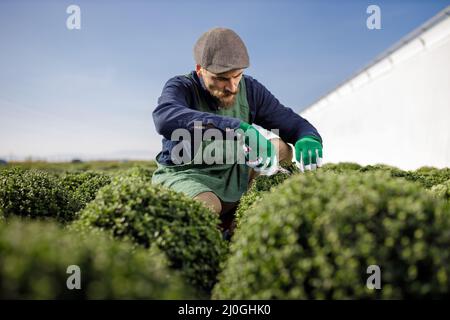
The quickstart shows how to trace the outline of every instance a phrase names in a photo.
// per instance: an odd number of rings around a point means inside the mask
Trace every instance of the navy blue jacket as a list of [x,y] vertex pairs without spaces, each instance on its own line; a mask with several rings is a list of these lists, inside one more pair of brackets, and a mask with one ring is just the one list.
[[[217,102],[209,93],[205,87],[203,81],[197,76],[196,72],[192,71],[193,80],[185,76],[176,76],[167,81],[159,98],[157,107],[153,112],[153,118],[157,132],[163,136],[162,145],[162,152],[158,155],[157,159],[161,164],[172,165],[170,158],[171,150],[180,141],[170,141],[171,135],[175,129],[184,128],[190,131],[194,130],[194,121],[201,121],[204,128],[214,127],[224,131],[228,128],[233,129],[239,129],[240,119],[204,112],[198,110],[194,86],[203,94],[206,100],[211,102],[209,105],[212,111],[218,109]],[[243,75],[245,82],[250,112],[250,123],[254,123],[268,130],[277,129],[282,140],[289,143],[295,144],[298,139],[307,135],[315,136],[322,140],[317,130],[306,120],[289,108],[284,106],[258,81],[247,75]]]

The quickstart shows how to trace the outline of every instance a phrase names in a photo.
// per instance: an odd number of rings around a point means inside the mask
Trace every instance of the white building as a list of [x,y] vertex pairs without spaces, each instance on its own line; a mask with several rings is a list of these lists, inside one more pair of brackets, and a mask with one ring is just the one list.
[[377,58],[373,62],[332,91],[304,110],[301,114],[318,129],[324,139],[324,162],[340,162],[344,161],[355,162],[363,165],[381,163],[396,166],[403,169],[415,169],[422,166],[450,167],[450,5],[434,17]]

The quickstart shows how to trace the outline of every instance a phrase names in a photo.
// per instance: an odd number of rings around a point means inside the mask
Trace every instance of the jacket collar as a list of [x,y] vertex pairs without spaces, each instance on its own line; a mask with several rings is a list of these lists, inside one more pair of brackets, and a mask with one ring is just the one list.
[[208,107],[209,105],[212,110],[219,110],[218,103],[217,99],[210,94],[206,87],[202,78],[198,77],[196,71],[192,71],[191,75],[195,82],[200,92],[205,98],[208,103]]

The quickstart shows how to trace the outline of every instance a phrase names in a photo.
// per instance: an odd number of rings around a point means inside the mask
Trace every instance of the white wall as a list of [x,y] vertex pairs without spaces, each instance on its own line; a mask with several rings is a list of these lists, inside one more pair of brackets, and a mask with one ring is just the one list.
[[318,129],[324,140],[324,162],[352,161],[365,165],[369,164],[384,163],[406,169],[415,169],[421,166],[450,167],[450,18],[447,14],[447,18],[441,21],[360,74],[350,80],[305,110],[301,115],[307,119]]

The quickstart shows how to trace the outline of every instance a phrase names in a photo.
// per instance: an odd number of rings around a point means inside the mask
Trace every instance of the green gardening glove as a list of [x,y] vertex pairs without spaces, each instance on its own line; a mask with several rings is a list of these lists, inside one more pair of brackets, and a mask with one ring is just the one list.
[[271,167],[275,153],[275,148],[270,140],[266,139],[255,127],[247,123],[242,121],[238,127],[244,131],[244,150],[245,154],[246,164],[256,170],[263,169]]
[[300,167],[302,171],[314,170],[318,167],[322,167],[322,157],[323,159],[322,144],[320,139],[314,136],[305,136],[298,140],[295,145],[295,154],[296,160]]

